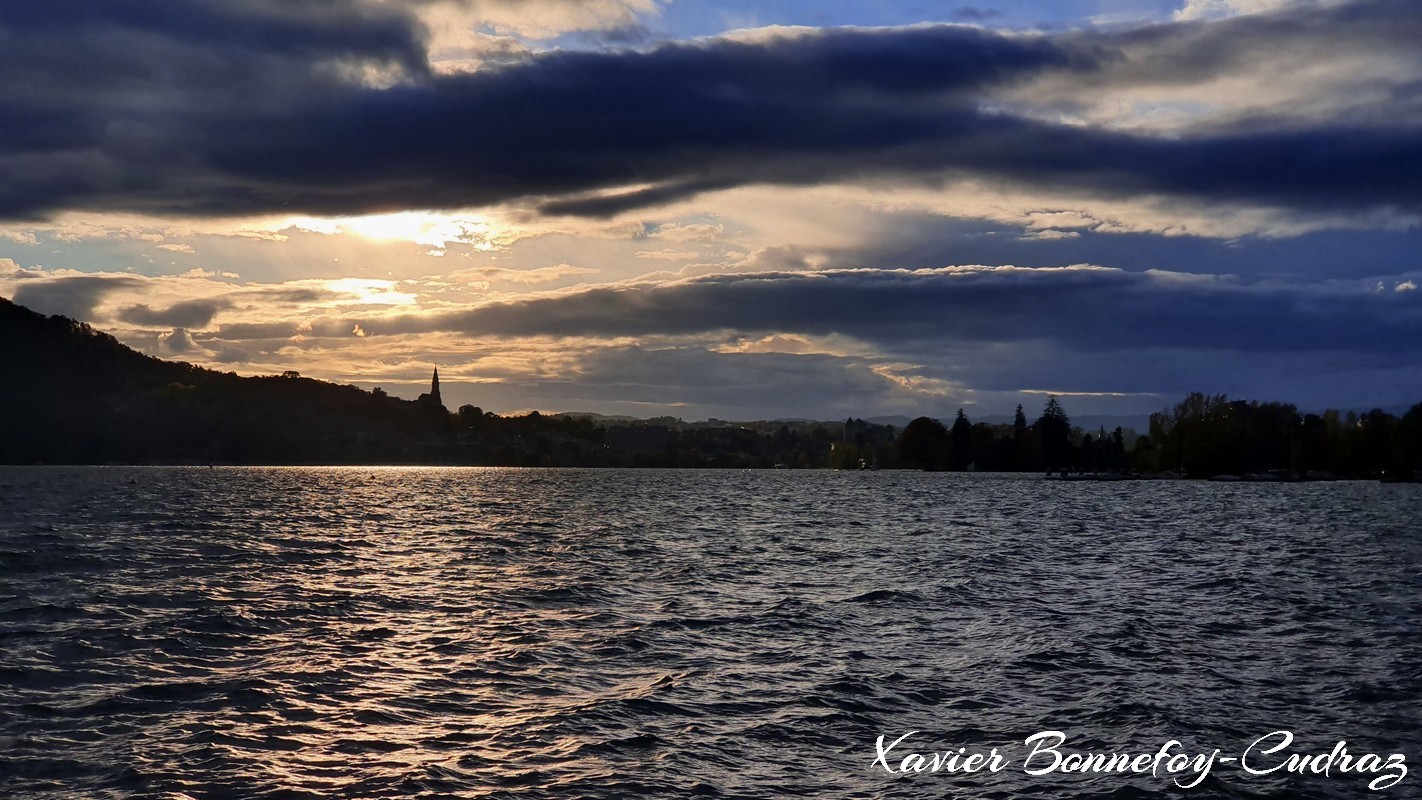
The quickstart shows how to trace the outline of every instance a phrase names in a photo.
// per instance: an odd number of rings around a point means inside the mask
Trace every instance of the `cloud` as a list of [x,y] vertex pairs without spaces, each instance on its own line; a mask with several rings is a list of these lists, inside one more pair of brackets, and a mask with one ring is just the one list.
[[963,397],[972,394],[970,390],[962,384],[940,378],[923,375],[924,366],[911,364],[884,363],[874,365],[871,369],[875,373],[908,394],[925,396],[931,398]]
[[237,279],[241,277],[239,274],[233,272],[210,270],[199,268],[194,268],[181,273],[181,277],[192,278],[207,278],[205,279],[218,278]]
[[167,333],[159,334],[158,339],[158,348],[161,353],[168,355],[181,356],[195,354],[211,355],[205,349],[195,341],[190,331],[182,327],[176,327]]
[[739,419],[802,415],[809,408],[827,418],[842,418],[870,407],[883,407],[898,402],[906,407],[920,398],[908,399],[899,386],[877,374],[868,362],[818,354],[794,355],[775,353],[724,354],[692,346],[650,346],[626,345],[598,348],[578,355],[570,370],[520,380],[501,391],[489,385],[476,389],[486,407],[500,405],[515,392],[526,402],[545,409],[574,410],[591,406],[618,412],[649,416],[675,407],[689,418],[712,416]]
[[699,223],[670,223],[659,225],[645,236],[676,243],[699,242],[706,242],[713,241],[721,237],[725,232],[725,226],[721,224]]
[[14,289],[13,301],[42,313],[64,315],[81,321],[91,319],[96,306],[110,293],[140,284],[143,279],[136,277],[110,275],[98,276],[75,275],[45,280],[31,280],[21,283]]
[[[1068,64],[1072,56],[1041,39],[1013,39],[964,28],[934,27],[885,33],[851,30],[789,36],[759,44],[724,41],[664,45],[648,52],[589,53],[555,52],[506,68],[340,98],[296,138],[282,134],[289,127],[257,122],[270,136],[259,140],[244,135],[212,157],[225,170],[254,177],[298,207],[312,201],[305,184],[339,190],[332,202],[366,203],[376,181],[386,204],[481,204],[548,195],[570,195],[640,183],[654,184],[643,190],[563,201],[551,210],[605,213],[747,182],[747,171],[781,163],[782,180],[808,180],[828,155],[874,154],[948,131],[977,115],[961,107],[944,113],[940,103],[1027,71]],[[360,139],[342,138],[337,131],[369,131]],[[821,153],[800,165],[796,156],[815,149]],[[482,119],[500,119],[498,126],[481,124]]]
[[[233,282],[236,274],[197,270],[177,275],[148,276],[128,273],[82,273],[72,270],[23,269],[9,259],[0,259],[0,295],[9,294],[15,302],[46,314],[61,314],[105,328],[144,347],[152,343],[152,328],[181,328],[195,330],[209,327],[218,313],[226,313],[235,319],[298,320],[316,310],[397,307],[410,301],[414,296],[397,290],[396,282],[364,279],[302,280],[266,284]],[[428,283],[430,292],[439,288],[435,283]]]
[[1033,241],[1054,241],[1066,239],[1075,239],[1080,237],[1080,233],[1075,231],[1064,231],[1052,229],[1031,230],[1023,234],[1022,239]]
[[117,314],[120,320],[133,324],[151,326],[175,326],[181,328],[202,328],[207,326],[219,311],[232,307],[232,301],[224,299],[188,301],[177,303],[164,309],[155,309],[143,304],[136,304],[123,309]]
[[208,342],[218,347],[217,352],[210,357],[215,363],[224,364],[235,364],[249,361],[252,357],[251,352],[243,348],[217,340],[212,340]]
[[417,13],[432,34],[434,50],[457,50],[468,43],[470,31],[487,28],[501,34],[512,34],[533,39],[548,39],[572,31],[627,31],[641,28],[643,19],[658,12],[661,3],[656,0],[427,0],[417,5]]
[[773,333],[756,337],[739,335],[731,337],[726,341],[709,347],[713,352],[736,353],[823,354],[841,356],[872,356],[876,353],[859,341],[841,336],[811,336],[789,333]]
[[1413,43],[1422,32],[1422,14],[1386,0],[1355,0],[1351,2],[1235,3],[1251,11],[1221,21],[1149,26],[1123,31],[1077,30],[1056,37],[1063,46],[1103,50],[1112,54],[1094,72],[1075,75],[1044,74],[1008,91],[1008,104],[1038,118],[1063,120],[1080,125],[1170,136],[1236,129],[1241,131],[1284,130],[1334,125],[1357,130],[1415,128],[1422,123],[1422,62]]
[[0,239],[4,239],[16,244],[27,245],[38,245],[38,239],[33,231],[23,230],[0,230]]
[[222,325],[221,336],[231,340],[276,338],[298,334],[322,337],[344,336],[356,323],[371,337],[449,331],[480,337],[586,337],[599,338],[702,335],[728,331],[744,334],[788,333],[815,336],[844,336],[898,351],[945,342],[1008,343],[1041,342],[1080,353],[1150,348],[1291,353],[1328,351],[1387,353],[1408,352],[1422,331],[1422,316],[1413,293],[1378,293],[1361,284],[1248,284],[1222,277],[1160,272],[1133,273],[1099,267],[1081,266],[1064,268],[967,267],[915,270],[826,270],[808,273],[727,274],[669,282],[605,286],[436,313],[321,319],[300,330],[288,323]]
[[1422,136],[1408,110],[1417,106],[1418,65],[1391,79],[1400,115],[1271,121],[1267,102],[1251,119],[1160,134],[1062,122],[1049,99],[1011,96],[1012,88],[1050,77],[1066,85],[1114,91],[1125,80],[1111,67],[1153,52],[1194,54],[1169,75],[1146,71],[1162,87],[1196,80],[1227,63],[1247,71],[1254,53],[1296,50],[1330,33],[1331,51],[1409,53],[1422,29],[1422,8],[1378,0],[1120,32],[1012,35],[959,26],[766,32],[749,39],[724,38],[615,51],[553,51],[471,74],[432,73],[419,21],[385,3],[285,4],[212,0],[175,15],[155,15],[136,2],[11,4],[0,10],[0,24],[16,33],[0,58],[0,101],[9,111],[0,143],[0,216],[31,216],[72,208],[221,215],[301,211],[323,215],[529,202],[550,213],[604,216],[735,186],[884,180],[941,187],[971,176],[1015,186],[1069,187],[1111,197],[1173,196],[1303,210],[1415,208],[1422,199]]
[[257,287],[243,292],[235,296],[253,299],[266,303],[276,303],[306,305],[333,302],[341,296],[337,293],[323,288],[288,288],[279,284],[277,285]]
[[1318,5],[1312,0],[1186,0],[1185,5],[1174,14],[1175,18],[1181,20],[1200,20],[1219,19],[1237,15],[1273,12],[1293,6]]
[[635,252],[634,257],[638,259],[683,262],[695,260],[699,254],[695,251],[658,250],[654,251],[643,250]]
[[[1339,388],[1377,402],[1416,402],[1415,342],[1422,333],[1422,307],[1413,272],[1366,280],[1290,282],[1171,272],[1134,272],[1080,264],[1058,268],[963,266],[932,269],[827,269],[634,278],[620,283],[562,288],[520,296],[472,293],[445,279],[354,284],[339,293],[292,284],[229,284],[202,278],[59,275],[10,268],[11,287],[95,310],[100,327],[155,355],[267,373],[290,369],[340,382],[387,382],[434,361],[461,400],[493,408],[584,408],[655,413],[677,402],[708,416],[915,414],[971,403],[1000,412],[1045,390],[1074,395],[1073,408],[1153,408],[1159,398],[1199,388],[1330,403],[1361,402]],[[359,292],[397,290],[422,298],[416,305],[372,303]]]

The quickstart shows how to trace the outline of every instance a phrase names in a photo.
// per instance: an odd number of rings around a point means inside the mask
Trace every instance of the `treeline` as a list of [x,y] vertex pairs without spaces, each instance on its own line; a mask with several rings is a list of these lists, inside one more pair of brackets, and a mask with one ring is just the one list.
[[1112,473],[1171,473],[1197,478],[1220,476],[1271,476],[1281,478],[1371,478],[1417,480],[1422,469],[1422,402],[1398,417],[1377,408],[1364,414],[1331,410],[1320,414],[1302,413],[1291,403],[1230,400],[1224,395],[1191,394],[1173,407],[1151,415],[1148,434],[1120,428],[1089,433],[1071,425],[1069,416],[1055,397],[1049,398],[1040,416],[1030,423],[1019,405],[1013,424],[972,423],[961,409],[951,427],[925,416],[912,421],[898,440],[901,458],[908,464],[930,470],[1029,471],[1066,471]]
[[1110,432],[1100,429],[1092,434],[1072,426],[1069,416],[1056,397],[1049,397],[1040,416],[1030,423],[1022,406],[1017,406],[1012,424],[973,423],[960,408],[951,428],[936,419],[921,417],[908,424],[899,440],[901,456],[906,463],[928,470],[965,470],[1007,472],[1035,472],[1065,469],[1125,472],[1133,467],[1128,446],[1136,434],[1119,427]]
[[732,468],[892,468],[900,465],[895,428],[851,419],[843,423],[766,421],[741,423],[722,422],[688,423],[674,417],[634,422],[597,422],[582,416],[531,414],[506,418],[466,404],[455,415],[455,456],[461,463],[518,466],[675,467]]
[[1341,477],[1414,479],[1422,466],[1422,403],[1413,406],[1399,418],[1378,408],[1363,414],[1330,410],[1321,414],[1301,413],[1293,404],[1232,400],[1225,396],[1193,393],[1175,406],[1152,415],[1148,434],[1136,442],[1134,461],[1139,469],[1175,470],[1193,477],[1279,472],[1295,475],[1333,475]]

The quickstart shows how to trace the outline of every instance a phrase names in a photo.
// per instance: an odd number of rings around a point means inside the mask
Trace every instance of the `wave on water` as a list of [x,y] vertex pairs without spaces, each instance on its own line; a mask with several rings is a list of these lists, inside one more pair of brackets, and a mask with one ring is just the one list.
[[[1041,797],[1177,798],[1168,778],[1147,775],[889,774],[874,765],[876,737],[912,733],[919,750],[1016,749],[1035,731],[1063,730],[1080,749],[1151,749],[1173,738],[1194,749],[1233,751],[1282,728],[1317,750],[1344,738],[1355,748],[1422,756],[1422,498],[1415,487],[1354,483],[1270,485],[1050,483],[1032,477],[906,473],[310,468],[0,468],[0,673],[0,793],[9,798],[212,798]],[[1196,791],[1203,797],[1345,798],[1371,795],[1357,776],[1249,775],[1219,766]],[[1419,796],[1414,775],[1387,796]]]

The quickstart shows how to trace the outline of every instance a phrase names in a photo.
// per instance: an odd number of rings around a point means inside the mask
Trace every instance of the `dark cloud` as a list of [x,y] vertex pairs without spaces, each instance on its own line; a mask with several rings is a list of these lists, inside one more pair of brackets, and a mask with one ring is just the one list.
[[1055,39],[1066,47],[1103,48],[1113,53],[1113,63],[1128,69],[1084,78],[1085,83],[1174,84],[1186,85],[1210,78],[1244,73],[1262,61],[1295,51],[1312,59],[1324,59],[1341,53],[1353,56],[1408,55],[1409,44],[1422,36],[1422,14],[1395,0],[1358,0],[1328,4],[1296,0],[1275,14],[1245,14],[1221,20],[1143,26],[1133,29],[1085,29],[1059,34]]
[[[297,323],[225,323],[220,326],[220,334],[223,339],[234,341],[278,340],[286,339],[296,335],[299,331]],[[353,324],[346,324],[344,330],[323,330],[324,335],[337,336],[347,334],[354,328]],[[411,329],[402,332],[415,332]]]
[[756,181],[805,182],[819,181],[827,156],[842,164],[846,155],[881,160],[895,150],[907,166],[909,151],[971,122],[977,115],[961,106],[973,101],[973,90],[1048,66],[1068,67],[1072,56],[1040,39],[1009,39],[969,29],[928,27],[886,34],[842,30],[757,44],[733,42],[669,45],[644,53],[556,52],[521,65],[332,100],[322,115],[293,130],[278,119],[228,122],[246,134],[217,142],[211,161],[225,172],[260,181],[262,193],[246,200],[346,211],[382,204],[388,207],[483,204],[522,197],[573,194],[636,182],[659,185],[633,197],[589,201],[598,214],[630,205],[652,204],[703,191]]
[[301,288],[297,289],[261,288],[261,289],[245,291],[234,293],[235,297],[256,300],[263,303],[291,303],[302,304],[322,302],[340,297],[342,293],[321,289]]
[[0,216],[19,217],[66,207],[140,208],[178,204],[184,196],[220,206],[210,197],[233,187],[205,166],[206,148],[221,131],[211,127],[216,116],[262,112],[291,115],[311,98],[350,91],[349,70],[367,67],[413,76],[427,70],[421,29],[391,5],[371,1],[281,0],[196,0],[176,4],[131,0],[49,0],[43,3],[0,3],[0,103],[7,119],[0,132]]
[[[743,333],[843,334],[894,349],[944,342],[1048,342],[1069,351],[1100,352],[1162,348],[1208,351],[1293,353],[1336,352],[1411,354],[1422,331],[1422,294],[1389,286],[1367,288],[1354,284],[1245,284],[1222,278],[1090,268],[1042,269],[1003,268],[958,270],[869,270],[721,275],[668,284],[607,287],[485,306],[469,311],[385,318],[325,320],[302,332],[314,336],[345,337],[357,323],[370,336],[442,331],[499,337],[594,337],[693,335],[727,330]],[[294,325],[223,325],[220,335],[231,340],[275,338],[297,334]]]
[[249,350],[210,336],[200,334],[196,335],[186,327],[176,326],[169,331],[158,334],[156,338],[156,351],[159,355],[205,360],[221,364],[239,364],[249,361],[252,355]]
[[[487,407],[517,408],[530,406],[554,410],[601,409],[644,417],[668,411],[690,419],[712,416],[737,420],[813,415],[829,419],[863,414],[866,408],[881,407],[891,396],[893,386],[872,372],[872,365],[861,359],[844,359],[829,355],[791,355],[776,353],[717,353],[701,347],[617,347],[600,348],[578,358],[577,380],[516,376],[500,382],[479,384],[470,399]],[[455,381],[453,391],[471,391]]]
[[[1139,52],[1175,53],[1169,80],[1185,82],[1248,62],[1252,54],[1314,42],[1326,30],[1335,48],[1413,47],[1422,28],[1422,6],[1377,0],[1217,23],[1161,25],[1135,31],[1045,36],[1009,35],[949,26],[880,30],[837,29],[802,35],[671,44],[641,51],[551,52],[471,75],[428,74],[419,25],[388,3],[254,0],[199,0],[177,8],[130,0],[0,5],[0,26],[10,32],[0,53],[0,106],[7,110],[0,136],[0,216],[37,215],[68,207],[186,214],[289,211],[346,213],[533,200],[549,212],[601,215],[726,187],[760,183],[798,185],[881,177],[937,184],[963,175],[1119,196],[1166,195],[1307,209],[1418,208],[1422,203],[1422,129],[1404,116],[1293,121],[1164,136],[1110,131],[1011,114],[998,99],[1000,89],[1037,75],[1061,75],[1087,86],[1121,79],[1113,64],[1157,64]],[[386,76],[374,86],[354,80],[357,75]]]
[[28,281],[21,284],[15,289],[13,301],[42,313],[63,315],[82,321],[91,319],[95,308],[109,292],[140,284],[143,279],[135,277],[117,276],[72,276],[40,281]]
[[234,364],[246,362],[252,357],[249,350],[216,340],[211,340],[207,343],[218,348],[213,358],[215,362],[226,364]]
[[172,355],[185,355],[201,352],[205,354],[205,350],[194,339],[190,331],[182,327],[175,327],[169,332],[158,335],[158,348],[161,353]]
[[[1288,277],[1299,280],[1386,278],[1417,270],[1422,264],[1422,227],[1399,230],[1331,230],[1276,237],[1252,236],[1231,240],[1218,236],[1160,235],[1156,233],[1097,232],[1089,227],[1075,230],[1080,236],[1067,239],[1033,239],[1025,228],[978,220],[946,220],[938,215],[899,213],[874,223],[889,233],[859,247],[827,250],[828,261],[838,266],[866,268],[956,263],[971,264],[1009,263],[1023,265],[1094,263],[1132,271],[1154,269],[1202,274],[1234,274],[1254,279]],[[803,266],[786,264],[784,270]]]
[[[734,419],[790,417],[833,419],[874,414],[932,415],[948,419],[962,406],[975,421],[987,414],[1009,414],[1018,402],[1034,417],[1047,398],[1039,392],[1074,393],[1062,398],[1074,420],[1085,414],[1146,415],[1193,391],[1225,392],[1233,397],[1276,398],[1299,403],[1304,409],[1411,406],[1422,391],[1413,365],[1393,356],[1360,356],[1354,353],[1230,353],[1227,359],[1214,351],[1144,349],[1124,352],[1078,353],[1045,341],[1004,346],[940,343],[917,360],[909,353],[876,358],[853,355],[716,352],[699,345],[606,347],[579,356],[575,375],[507,375],[496,381],[447,379],[444,388],[447,404],[469,403],[495,409],[593,410],[642,416],[668,412],[689,419],[711,416]],[[410,397],[426,389],[414,382],[404,390]]]
[[190,328],[202,328],[207,326],[218,311],[231,307],[231,301],[215,299],[186,301],[178,303],[165,309],[155,309],[143,304],[130,306],[120,311],[118,317],[123,321],[139,325]]

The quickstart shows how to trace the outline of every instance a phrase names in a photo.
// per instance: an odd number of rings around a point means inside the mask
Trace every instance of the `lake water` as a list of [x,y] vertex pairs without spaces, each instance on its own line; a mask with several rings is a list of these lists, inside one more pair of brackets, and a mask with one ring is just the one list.
[[[1422,487],[1370,484],[1058,483],[1027,476],[857,472],[621,471],[387,468],[0,468],[0,795],[7,798],[668,797],[1241,797],[1422,797]],[[1026,737],[1050,729],[1068,736],[1060,752],[1155,753],[1172,738],[1183,752],[1238,757],[1259,737],[1289,729],[1298,741],[1253,763],[1262,770],[1295,753],[1404,754],[1410,775],[1376,793],[1363,773],[1254,774],[1220,762],[1190,791],[1163,774],[1026,774]],[[998,750],[1010,763],[1000,772],[889,774],[907,753],[962,749]],[[917,731],[879,763],[874,745]]]

